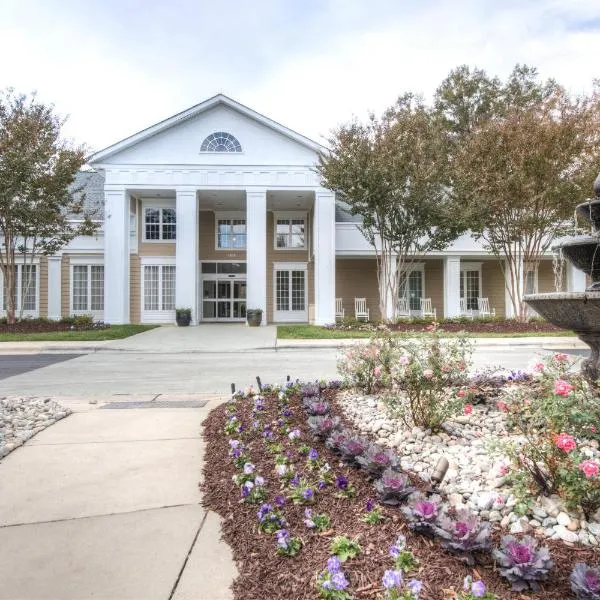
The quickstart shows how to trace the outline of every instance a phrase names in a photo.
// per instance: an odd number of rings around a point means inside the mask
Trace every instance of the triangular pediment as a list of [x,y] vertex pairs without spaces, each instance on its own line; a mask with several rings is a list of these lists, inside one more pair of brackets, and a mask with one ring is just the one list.
[[[92,166],[109,165],[159,164],[163,165],[222,164],[241,165],[311,165],[315,163],[317,154],[324,149],[321,145],[240,104],[224,95],[219,95],[210,99],[106,148],[91,156],[89,162]],[[217,143],[203,144],[206,139],[215,140],[215,134],[228,134],[226,138],[217,138]],[[226,146],[233,151],[224,151],[223,139],[237,141]]]

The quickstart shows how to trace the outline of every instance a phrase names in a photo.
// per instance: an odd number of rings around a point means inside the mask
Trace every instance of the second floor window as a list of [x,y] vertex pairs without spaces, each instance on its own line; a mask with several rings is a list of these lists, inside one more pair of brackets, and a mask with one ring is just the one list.
[[246,229],[246,219],[217,219],[217,248],[222,249],[245,249],[247,236]]
[[281,249],[301,249],[306,247],[305,240],[305,220],[302,218],[277,218],[275,234],[276,238],[276,248]]
[[144,212],[144,239],[147,241],[174,241],[176,238],[176,210],[173,208],[146,208]]

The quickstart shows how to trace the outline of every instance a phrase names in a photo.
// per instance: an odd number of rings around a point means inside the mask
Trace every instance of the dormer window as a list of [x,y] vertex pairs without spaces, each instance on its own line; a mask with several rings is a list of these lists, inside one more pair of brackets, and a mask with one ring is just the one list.
[[242,152],[241,146],[238,140],[231,134],[224,132],[215,132],[206,137],[201,146],[201,152]]

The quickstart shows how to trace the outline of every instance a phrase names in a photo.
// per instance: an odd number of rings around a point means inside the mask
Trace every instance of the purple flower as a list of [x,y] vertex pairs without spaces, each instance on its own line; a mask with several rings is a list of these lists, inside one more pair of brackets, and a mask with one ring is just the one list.
[[284,496],[280,495],[279,495],[274,498],[274,500],[275,504],[280,508],[284,506],[286,501]]
[[277,473],[280,477],[284,475],[287,471],[287,465],[283,464],[279,464],[275,466],[275,469]]
[[382,583],[384,587],[388,590],[398,587],[402,584],[402,572],[398,570],[397,571],[391,570],[386,570],[382,579]]
[[321,584],[322,589],[329,590],[332,588],[332,582],[328,579],[326,580],[324,580]]
[[344,574],[340,570],[339,572],[334,573],[331,578],[331,582],[333,586],[336,590],[343,590],[347,588],[349,584]]
[[239,447],[240,443],[240,441],[238,440],[233,440],[233,439],[228,442],[231,449],[235,449]]
[[419,580],[413,579],[408,582],[407,586],[411,593],[417,597],[419,597],[418,596],[422,590],[423,586],[422,582]]
[[312,512],[311,510],[307,508],[304,512],[305,518],[303,521],[306,526],[306,527],[311,529],[317,527],[312,519]]
[[279,547],[285,550],[288,546],[289,537],[289,533],[286,529],[282,529],[277,531],[276,530],[275,534],[277,538],[277,543]]
[[303,497],[305,500],[309,500],[313,498],[314,494],[314,492],[311,488],[307,488],[307,489],[303,491]]
[[327,564],[327,570],[332,574],[338,573],[341,567],[341,563],[337,557],[333,556],[328,559]]
[[272,511],[273,507],[271,504],[265,503],[261,505],[261,506],[257,513],[258,518],[261,522],[262,521],[266,518],[267,514]]
[[366,510],[367,512],[371,512],[374,509],[375,505],[374,501],[372,499],[368,499],[366,503]]
[[300,478],[299,474],[296,474],[290,481],[290,485],[293,487],[297,487],[300,482]]
[[301,433],[299,429],[295,429],[291,431],[290,431],[288,435],[288,438],[291,440],[299,439],[301,437]]
[[242,453],[241,449],[237,448],[235,448],[232,453],[232,456],[235,458],[239,458],[242,454]]
[[308,454],[309,459],[314,461],[318,459],[318,454],[317,450],[313,448],[312,450],[311,448]]
[[245,498],[249,496],[250,491],[254,486],[253,482],[249,481],[248,481],[243,484],[242,489],[242,497]]
[[471,592],[474,597],[479,598],[484,597],[484,596],[486,592],[486,587],[483,581],[479,580],[474,582],[473,581],[471,588]]
[[255,419],[252,423],[252,428],[254,429],[258,429],[260,426],[260,421],[256,420]]
[[255,485],[258,486],[263,486],[265,482],[264,478],[262,476],[258,475],[257,475],[254,480]]
[[288,408],[286,408],[282,411],[282,415],[285,417],[289,417],[292,415],[292,411]]
[[326,481],[320,480],[317,485],[318,489],[320,490],[324,489],[327,485]]
[[401,552],[405,550],[406,546],[406,540],[405,536],[400,535],[390,549],[390,556],[393,558],[397,558],[400,556]]
[[253,473],[255,469],[255,465],[251,463],[247,462],[249,463],[245,463],[243,467],[243,473],[246,474],[251,474]]
[[348,487],[348,480],[344,475],[340,475],[336,477],[336,484],[339,489],[343,491],[345,491]]

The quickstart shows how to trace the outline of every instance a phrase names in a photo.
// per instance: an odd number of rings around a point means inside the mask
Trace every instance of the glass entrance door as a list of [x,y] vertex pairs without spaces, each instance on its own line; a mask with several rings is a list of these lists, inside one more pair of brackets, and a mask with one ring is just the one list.
[[203,320],[229,321],[242,320],[246,319],[246,293],[247,287],[246,280],[234,278],[230,279],[218,279],[204,279],[202,283],[203,293],[202,316]]

